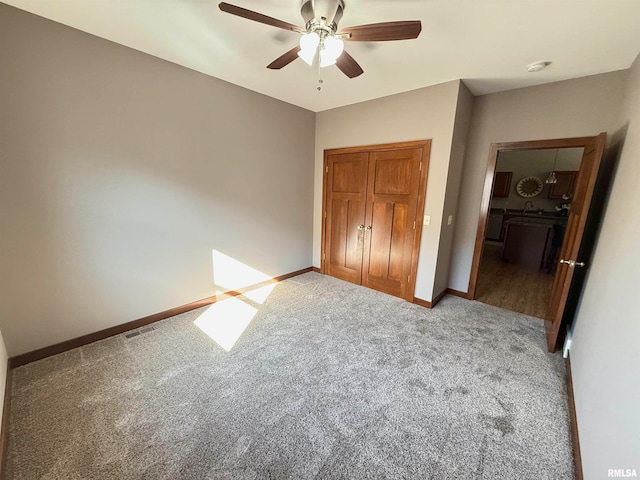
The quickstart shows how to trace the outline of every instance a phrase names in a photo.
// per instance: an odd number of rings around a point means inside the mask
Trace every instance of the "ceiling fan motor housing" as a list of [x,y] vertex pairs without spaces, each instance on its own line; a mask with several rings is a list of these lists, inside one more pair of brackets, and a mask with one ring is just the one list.
[[303,0],[301,6],[301,14],[305,22],[305,25],[308,32],[320,29],[330,29],[332,34],[337,31],[339,21],[342,17],[344,9],[344,4],[343,0]]

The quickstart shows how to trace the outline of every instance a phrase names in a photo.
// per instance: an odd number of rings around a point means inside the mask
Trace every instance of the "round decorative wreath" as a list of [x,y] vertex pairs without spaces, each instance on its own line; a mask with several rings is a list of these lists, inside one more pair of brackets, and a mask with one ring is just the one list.
[[517,193],[522,197],[529,198],[534,197],[541,193],[543,188],[543,184],[541,180],[537,177],[533,176],[528,176],[530,177],[525,177],[518,181],[516,188]]

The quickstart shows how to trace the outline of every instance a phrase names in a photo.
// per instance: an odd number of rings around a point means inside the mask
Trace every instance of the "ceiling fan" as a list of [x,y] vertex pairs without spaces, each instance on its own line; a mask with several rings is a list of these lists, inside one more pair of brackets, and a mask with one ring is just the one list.
[[244,18],[301,34],[299,44],[269,64],[268,69],[281,69],[299,57],[311,66],[318,56],[319,67],[327,67],[335,64],[347,77],[352,78],[362,75],[363,71],[359,64],[344,49],[344,41],[355,41],[368,42],[413,39],[418,38],[422,27],[420,21],[395,21],[348,27],[338,32],[338,24],[344,12],[344,0],[302,0],[301,13],[306,27],[300,27],[284,21],[261,14],[257,12],[223,2],[218,5],[221,11]]

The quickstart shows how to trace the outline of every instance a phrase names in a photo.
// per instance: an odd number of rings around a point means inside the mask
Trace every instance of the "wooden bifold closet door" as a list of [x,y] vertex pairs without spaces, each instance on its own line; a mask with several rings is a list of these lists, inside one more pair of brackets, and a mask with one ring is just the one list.
[[322,271],[329,275],[413,301],[419,244],[427,176],[430,141],[352,148],[325,151],[324,208]]

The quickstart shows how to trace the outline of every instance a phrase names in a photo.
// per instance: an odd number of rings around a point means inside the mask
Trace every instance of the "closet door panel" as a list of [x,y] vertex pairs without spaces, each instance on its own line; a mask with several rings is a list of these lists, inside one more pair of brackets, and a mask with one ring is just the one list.
[[[407,205],[399,204],[394,204],[394,214],[390,232],[391,240],[388,278],[400,282],[404,271],[404,260],[407,253],[406,248],[407,239],[408,213]],[[411,246],[409,243],[409,248],[408,255],[411,256]]]
[[330,265],[337,267],[342,267],[352,270],[360,270],[362,261],[362,245],[358,233],[358,225],[362,224],[363,219],[364,203],[356,200],[342,199],[334,199],[331,208],[332,227],[331,232],[330,255]]
[[374,152],[370,153],[366,220],[370,230],[365,230],[362,281],[362,285],[405,298],[410,281],[412,249],[420,176],[420,163],[422,156],[422,148],[413,148]]
[[326,237],[328,242],[325,262],[327,273],[338,278],[355,283],[361,283],[364,217],[366,211],[367,177],[369,154],[365,153],[329,155],[327,164]]
[[389,264],[389,255],[391,239],[391,231],[386,225],[390,225],[393,219],[393,204],[381,203],[373,203],[372,208],[373,211],[370,223],[372,227],[370,234],[370,254],[368,264],[368,270],[369,274],[377,277],[386,278],[388,274]]

